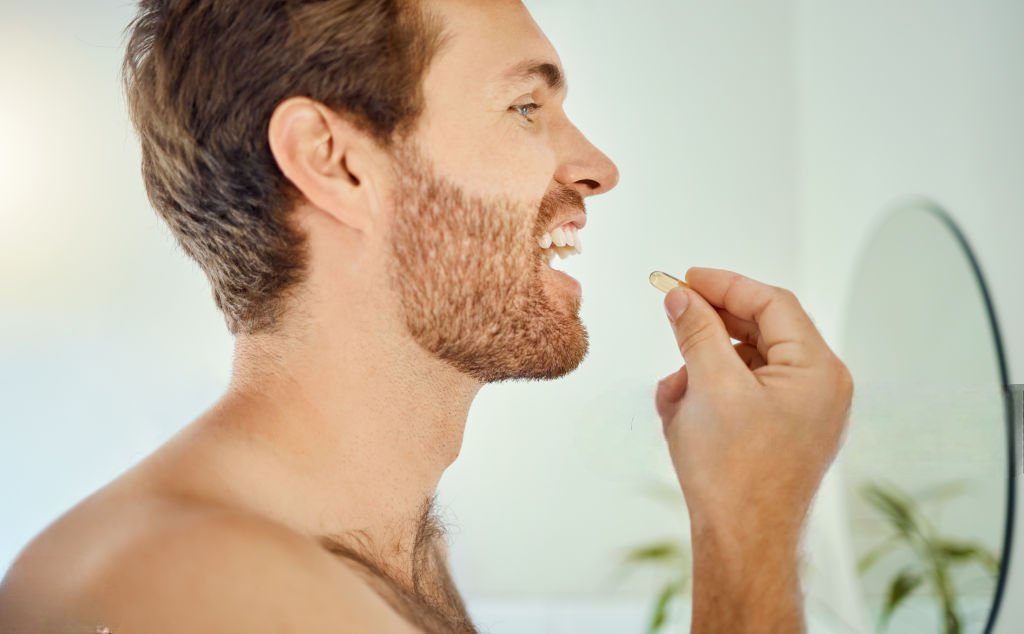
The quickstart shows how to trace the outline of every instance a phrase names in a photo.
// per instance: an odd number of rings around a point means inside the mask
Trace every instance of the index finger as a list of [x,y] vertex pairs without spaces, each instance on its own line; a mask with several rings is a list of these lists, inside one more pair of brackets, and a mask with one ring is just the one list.
[[805,366],[827,346],[817,329],[792,292],[756,281],[731,271],[716,269],[694,267],[688,270],[685,277],[688,284],[711,304],[720,308],[737,317],[757,324],[765,351],[765,358],[769,365],[782,365]]

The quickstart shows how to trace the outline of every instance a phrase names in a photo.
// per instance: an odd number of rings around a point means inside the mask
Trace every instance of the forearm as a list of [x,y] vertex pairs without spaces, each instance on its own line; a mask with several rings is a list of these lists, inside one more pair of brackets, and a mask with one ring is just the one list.
[[692,634],[795,634],[804,632],[803,603],[798,574],[799,531],[779,530],[772,527],[731,527],[725,530],[692,525],[693,571],[693,601]]

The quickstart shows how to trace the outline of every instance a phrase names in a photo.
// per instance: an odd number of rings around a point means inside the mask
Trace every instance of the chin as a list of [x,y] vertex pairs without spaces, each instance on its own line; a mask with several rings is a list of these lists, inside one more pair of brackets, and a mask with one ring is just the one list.
[[587,332],[581,323],[580,328],[580,345],[570,352],[571,354],[562,354],[557,361],[548,367],[548,371],[532,378],[539,380],[548,380],[561,378],[575,371],[582,363],[586,357],[589,351],[589,344]]
[[495,383],[512,380],[550,380],[562,378],[576,370],[582,363],[589,351],[589,333],[575,314],[559,326],[558,331],[548,336],[538,337],[531,349],[524,345],[518,350],[504,350],[497,353],[495,359],[485,368],[479,368],[483,371],[477,378],[483,378],[485,383]]

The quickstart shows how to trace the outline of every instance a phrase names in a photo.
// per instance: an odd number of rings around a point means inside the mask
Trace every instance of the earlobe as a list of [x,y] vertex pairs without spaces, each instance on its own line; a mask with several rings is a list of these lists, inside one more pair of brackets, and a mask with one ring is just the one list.
[[352,154],[361,151],[360,137],[363,133],[322,104],[304,97],[295,97],[282,101],[272,114],[268,128],[268,139],[271,152],[282,173],[311,204],[356,229],[365,230],[369,215],[365,202],[365,189],[362,185],[363,176],[352,172]]

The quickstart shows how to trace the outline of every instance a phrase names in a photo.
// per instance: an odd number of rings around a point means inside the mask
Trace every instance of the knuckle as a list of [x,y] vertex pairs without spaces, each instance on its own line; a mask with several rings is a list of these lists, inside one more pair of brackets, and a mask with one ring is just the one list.
[[843,387],[844,393],[848,398],[852,397],[855,390],[855,383],[852,375],[844,365],[841,377],[841,383]]
[[835,358],[834,362],[836,381],[840,393],[845,400],[849,400],[852,396],[854,388],[854,382],[852,374],[847,366],[839,359]]
[[703,321],[691,325],[685,331],[681,332],[678,341],[678,346],[680,351],[684,356],[689,352],[708,341],[715,335],[711,323],[707,321]]
[[773,291],[780,300],[785,303],[799,306],[799,300],[794,292],[786,288],[775,286],[777,287],[773,287]]
[[757,350],[762,355],[767,351],[763,343],[760,329],[755,329],[750,332],[747,338],[747,342]]
[[734,272],[729,272],[726,278],[726,288],[725,295],[726,297],[738,295],[744,295],[748,294],[757,287],[757,283],[749,278]]

